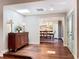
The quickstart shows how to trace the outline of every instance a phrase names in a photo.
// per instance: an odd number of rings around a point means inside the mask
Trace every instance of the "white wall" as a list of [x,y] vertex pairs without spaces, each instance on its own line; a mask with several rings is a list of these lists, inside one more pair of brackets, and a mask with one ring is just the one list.
[[25,31],[29,32],[29,44],[40,44],[40,32],[39,34],[40,30],[40,26],[39,25],[40,21],[38,16],[26,16],[24,20],[24,21],[26,24],[25,28],[26,26],[26,30]]
[[6,7],[4,7],[3,11],[4,9],[3,16],[3,43],[5,43],[3,47],[5,48],[2,50],[7,49],[8,45],[8,40],[7,39],[9,31],[10,32],[9,28],[11,27],[7,25],[9,25],[8,22],[11,18],[12,19],[14,23],[13,26],[13,32],[15,32],[15,26],[19,24],[22,24],[22,22],[24,18],[23,16],[11,10]]
[[58,38],[58,22],[53,24],[53,29],[55,33],[54,34],[54,38]]

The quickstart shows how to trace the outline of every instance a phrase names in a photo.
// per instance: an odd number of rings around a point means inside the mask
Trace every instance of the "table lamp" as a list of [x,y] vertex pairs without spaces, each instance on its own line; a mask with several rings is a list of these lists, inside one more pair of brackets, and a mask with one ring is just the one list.
[[7,24],[10,24],[11,32],[12,32],[13,23],[12,19],[10,19]]

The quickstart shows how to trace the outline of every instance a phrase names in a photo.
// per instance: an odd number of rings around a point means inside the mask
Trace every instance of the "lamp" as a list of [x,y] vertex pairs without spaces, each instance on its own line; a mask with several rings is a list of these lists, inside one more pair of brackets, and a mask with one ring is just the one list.
[[11,24],[10,25],[11,30],[10,30],[12,33],[13,22],[11,18],[7,23],[7,24]]

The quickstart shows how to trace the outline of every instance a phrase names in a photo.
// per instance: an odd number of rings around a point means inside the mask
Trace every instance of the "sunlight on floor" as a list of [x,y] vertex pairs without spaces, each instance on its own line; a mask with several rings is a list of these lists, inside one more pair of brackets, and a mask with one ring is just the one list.
[[56,51],[47,51],[48,54],[56,54]]

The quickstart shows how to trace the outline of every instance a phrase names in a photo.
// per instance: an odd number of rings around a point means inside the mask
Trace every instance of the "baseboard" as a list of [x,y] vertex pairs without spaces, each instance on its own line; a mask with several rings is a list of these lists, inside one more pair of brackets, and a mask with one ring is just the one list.
[[29,42],[29,44],[40,44],[40,42],[38,43],[39,42],[34,43],[36,42]]
[[55,38],[53,39],[61,40],[63,43],[63,39],[61,38]]
[[[78,56],[74,54],[70,51],[72,54],[74,58],[74,59],[79,59],[79,58],[76,57]],[[70,48],[68,46],[67,48],[70,50]]]
[[0,52],[0,57],[3,57],[3,53]]
[[79,57],[77,58],[77,55],[74,55],[74,59],[78,59],[79,59]]
[[9,51],[8,50],[7,48],[6,50],[2,50],[0,53],[0,57],[3,57],[3,54]]
[[53,38],[56,39],[62,40],[62,38]]
[[63,43],[64,46],[67,47],[67,44]]

